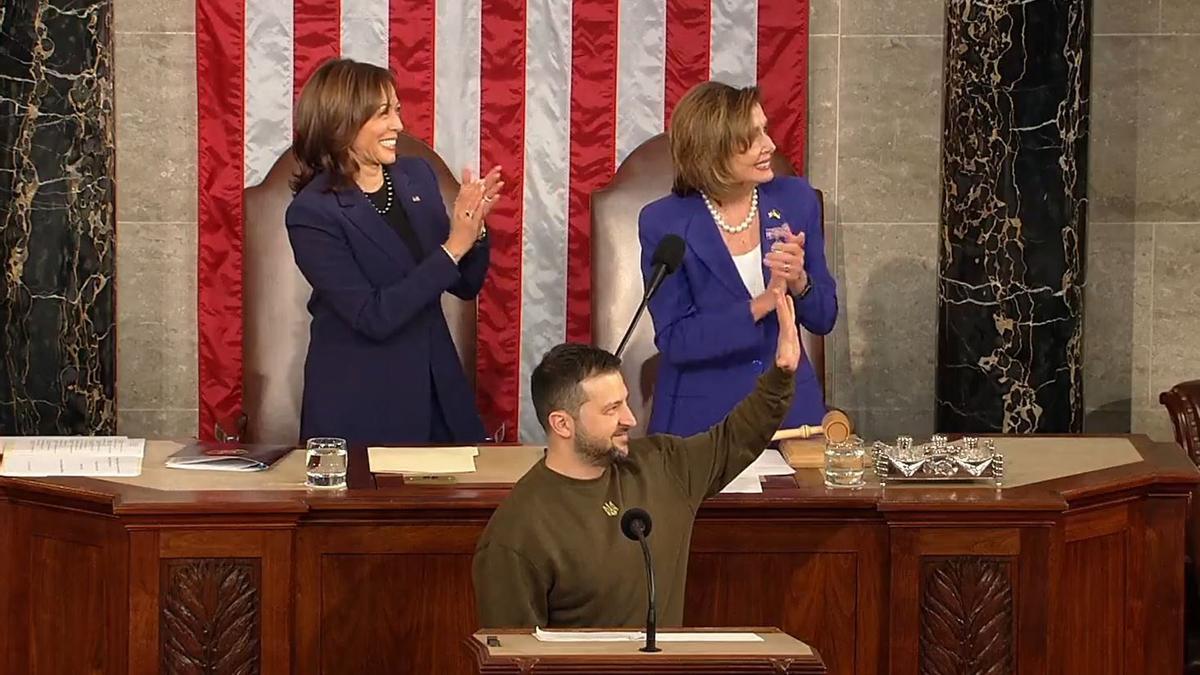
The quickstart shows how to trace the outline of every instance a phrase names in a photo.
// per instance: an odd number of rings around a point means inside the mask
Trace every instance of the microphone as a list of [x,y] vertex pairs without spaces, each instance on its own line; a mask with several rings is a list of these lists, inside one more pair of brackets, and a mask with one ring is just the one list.
[[658,652],[662,650],[655,645],[656,635],[656,612],[654,575],[651,561],[651,557],[646,539],[651,530],[651,517],[644,509],[634,507],[628,510],[622,515],[620,526],[624,535],[628,538],[639,542],[643,552],[648,585],[648,607],[646,625],[646,645],[639,651],[646,652]]
[[685,245],[682,238],[673,234],[668,234],[661,239],[654,252],[651,260],[652,274],[650,281],[645,290],[642,301],[620,343],[614,355],[620,357],[649,301],[667,276],[675,272],[682,262],[685,252]]

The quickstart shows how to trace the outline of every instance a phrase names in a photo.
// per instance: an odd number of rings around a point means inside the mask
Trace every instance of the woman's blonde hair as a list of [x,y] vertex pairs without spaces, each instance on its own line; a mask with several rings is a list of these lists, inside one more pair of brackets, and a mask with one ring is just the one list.
[[729,159],[735,155],[748,149],[753,142],[756,132],[753,121],[754,106],[762,104],[758,87],[737,88],[715,81],[707,81],[694,86],[679,101],[671,117],[669,136],[674,175],[673,192],[682,197],[699,191],[714,196],[724,195],[733,185],[729,171]]
[[291,183],[292,189],[297,192],[310,182],[318,172],[328,172],[331,177],[330,188],[348,187],[359,168],[350,151],[357,133],[378,109],[380,95],[395,89],[395,78],[391,71],[381,67],[348,59],[332,59],[323,63],[313,74],[302,89],[296,108],[293,150],[300,166]]

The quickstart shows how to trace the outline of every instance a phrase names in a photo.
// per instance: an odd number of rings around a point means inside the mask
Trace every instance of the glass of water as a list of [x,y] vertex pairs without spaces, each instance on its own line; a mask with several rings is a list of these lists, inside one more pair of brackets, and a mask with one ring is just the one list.
[[306,485],[310,487],[333,488],[345,487],[347,470],[347,443],[345,439],[337,438],[313,438],[308,440],[306,447]]
[[865,482],[864,478],[866,459],[866,453],[862,439],[856,436],[852,436],[843,442],[827,442],[825,452],[825,476],[824,481],[826,486],[838,488],[852,488],[862,486]]

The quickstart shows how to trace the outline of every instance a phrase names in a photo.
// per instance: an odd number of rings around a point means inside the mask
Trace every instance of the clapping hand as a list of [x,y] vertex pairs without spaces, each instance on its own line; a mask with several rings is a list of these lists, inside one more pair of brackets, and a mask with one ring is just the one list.
[[799,338],[793,299],[791,295],[778,289],[772,291],[775,296],[776,306],[776,312],[779,324],[779,333],[775,361],[777,366],[786,371],[794,373],[798,368],[802,349]]
[[773,245],[771,250],[765,257],[764,261],[766,265],[772,272],[772,283],[777,278],[781,279],[792,293],[800,293],[808,284],[808,279],[805,267],[805,254],[804,249],[805,233],[792,234],[789,229],[785,234],[783,239]]
[[446,243],[446,248],[456,256],[460,257],[470,250],[481,236],[485,217],[489,214],[504,183],[501,179],[501,168],[497,165],[481,178],[476,179],[469,168],[463,168],[460,190],[453,205],[449,237]]

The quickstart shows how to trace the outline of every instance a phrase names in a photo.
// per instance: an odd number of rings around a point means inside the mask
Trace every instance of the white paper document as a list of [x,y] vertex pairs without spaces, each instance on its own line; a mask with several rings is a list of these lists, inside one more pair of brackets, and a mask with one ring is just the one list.
[[796,470],[790,466],[778,450],[772,448],[768,448],[762,452],[758,458],[742,473],[752,472],[759,476],[767,476],[794,475]]
[[[535,628],[535,639],[545,642],[639,642],[647,639],[643,631],[560,631]],[[743,632],[669,632],[656,634],[656,642],[762,642],[763,638],[755,633]]]
[[372,473],[396,473],[422,475],[431,475],[469,473],[476,471],[475,458],[478,454],[478,448],[474,446],[460,446],[456,447],[368,447],[369,466]]
[[761,479],[758,475],[744,472],[737,477],[722,489],[720,493],[727,494],[759,494],[763,492]]
[[757,494],[762,493],[761,477],[772,476],[794,475],[795,471],[786,461],[778,450],[769,448],[762,452],[756,460],[732,481],[720,491],[726,494]]
[[0,466],[0,475],[26,477],[77,476],[140,476],[145,447],[145,439],[133,439],[125,437],[44,437],[0,437],[0,452],[3,456]]

